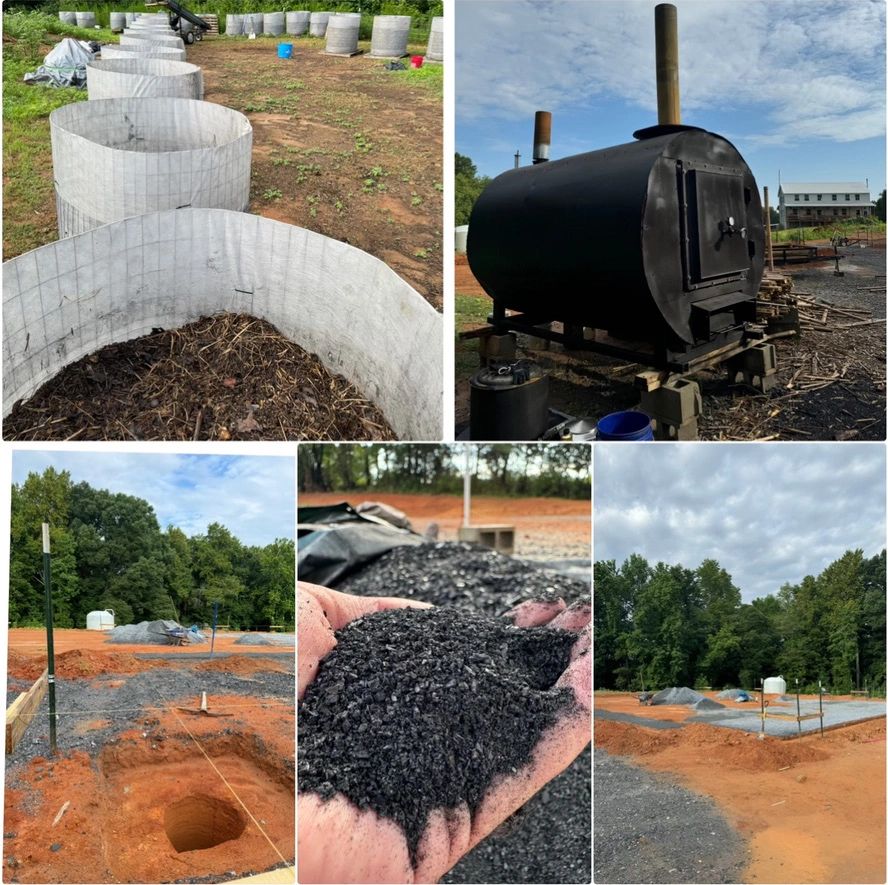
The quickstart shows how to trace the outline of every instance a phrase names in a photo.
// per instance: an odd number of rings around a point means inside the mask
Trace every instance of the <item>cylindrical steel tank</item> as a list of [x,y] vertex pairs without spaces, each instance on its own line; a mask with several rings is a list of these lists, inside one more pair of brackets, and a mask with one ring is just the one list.
[[466,251],[472,272],[499,308],[520,311],[534,317],[605,330],[619,338],[686,350],[755,318],[755,299],[763,273],[764,233],[759,192],[750,169],[734,146],[722,137],[692,126],[659,126],[637,132],[635,142],[508,171],[495,178],[476,201],[470,220]]
[[549,379],[538,364],[523,360],[514,364],[483,368],[470,379],[470,439],[475,440],[531,440],[539,438],[547,429],[548,411]]

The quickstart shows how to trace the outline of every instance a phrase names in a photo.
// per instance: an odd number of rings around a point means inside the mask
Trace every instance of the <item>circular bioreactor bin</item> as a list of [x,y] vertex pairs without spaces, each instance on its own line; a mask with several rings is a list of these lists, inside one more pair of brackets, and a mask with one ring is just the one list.
[[242,36],[244,33],[244,15],[240,14],[227,14],[225,22],[225,36]]
[[194,99],[199,100],[203,98],[203,81],[201,67],[189,63],[149,58],[131,58],[127,59],[104,59],[91,62],[87,67],[87,85],[89,100],[137,97],[161,97]]
[[84,28],[95,28],[96,24],[96,20],[95,13],[90,11],[79,11],[75,13],[76,26]]
[[300,36],[306,34],[308,31],[311,13],[307,11],[291,11],[286,13],[285,19],[286,31],[287,35]]
[[399,439],[440,440],[442,432],[442,318],[425,299],[380,260],[352,246],[305,229],[247,213],[207,209],[180,209],[131,218],[46,245],[3,264],[4,309],[3,320],[3,414],[7,417],[17,401],[27,399],[64,368],[110,344],[130,341],[158,329],[172,330],[223,312],[246,314],[271,323],[285,337],[320,359],[330,372],[343,376],[378,408]]
[[374,16],[372,30],[370,55],[375,57],[388,58],[400,58],[407,55],[407,46],[411,24],[411,16],[389,15]]
[[360,14],[356,13],[332,14],[327,23],[325,52],[328,54],[348,57],[359,54],[358,44],[361,20]]
[[428,63],[442,63],[444,58],[444,21],[443,17],[433,17],[431,25],[431,29],[427,46],[425,61]]
[[324,37],[326,32],[328,21],[332,13],[328,12],[311,12],[309,22],[309,35],[312,37]]
[[184,48],[184,43],[178,36],[170,35],[171,36],[150,33],[130,34],[123,33],[120,38],[120,45],[141,45],[145,44],[153,46],[163,46],[169,48],[176,48],[180,49]]
[[741,336],[743,323],[756,321],[755,301],[763,273],[764,232],[759,191],[749,168],[736,148],[722,137],[692,126],[660,126],[638,131],[635,142],[511,170],[499,175],[482,191],[471,213],[466,251],[471,270],[498,308],[608,332],[615,338],[649,344],[657,364],[679,365],[729,335]]
[[279,36],[284,33],[285,25],[285,17],[284,12],[268,12],[263,14],[263,32],[268,35],[275,36]]
[[59,20],[64,23],[73,25],[77,25],[77,16],[76,12],[72,11],[59,11],[58,16]]
[[68,237],[129,216],[184,206],[246,210],[249,199],[252,129],[245,115],[221,105],[187,98],[119,98],[68,104],[51,113],[50,120],[54,176],[60,237]]
[[110,12],[110,29],[114,32],[122,32],[126,26],[126,18],[125,13],[119,12]]
[[244,15],[244,34],[248,35],[252,33],[258,36],[263,34],[264,22],[264,13],[249,13]]
[[184,62],[186,58],[185,48],[177,49],[153,45],[143,41],[140,45],[123,46],[112,44],[103,45],[101,49],[101,60],[116,59],[153,58]]

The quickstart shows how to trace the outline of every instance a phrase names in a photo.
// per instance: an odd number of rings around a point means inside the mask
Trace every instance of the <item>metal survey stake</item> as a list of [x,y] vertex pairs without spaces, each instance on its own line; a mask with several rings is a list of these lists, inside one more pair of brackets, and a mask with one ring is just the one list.
[[55,690],[53,624],[53,616],[51,590],[51,565],[49,523],[42,523],[43,556],[43,569],[45,596],[45,618],[47,638],[47,671],[49,715],[50,743],[51,755],[57,755],[57,740],[56,736],[57,720]]
[[212,631],[211,644],[210,657],[213,654],[216,631],[218,619],[218,601],[213,602],[213,616]]

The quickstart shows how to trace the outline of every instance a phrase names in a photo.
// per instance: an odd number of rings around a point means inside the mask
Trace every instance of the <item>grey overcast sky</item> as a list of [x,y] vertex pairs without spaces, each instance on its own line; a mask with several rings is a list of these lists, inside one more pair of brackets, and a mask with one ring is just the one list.
[[886,460],[884,444],[665,444],[611,444],[595,446],[594,471],[594,559],[622,561],[635,552],[650,560],[695,567],[705,558],[714,558],[731,574],[745,601],[779,591],[781,585],[819,572],[848,549],[861,548],[868,557],[878,554],[885,545]]

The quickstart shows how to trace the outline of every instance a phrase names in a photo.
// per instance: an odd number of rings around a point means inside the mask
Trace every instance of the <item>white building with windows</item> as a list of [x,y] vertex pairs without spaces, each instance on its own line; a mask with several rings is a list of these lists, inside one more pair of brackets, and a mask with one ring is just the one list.
[[867,182],[852,181],[848,182],[786,182],[781,184],[778,192],[780,228],[809,227],[866,217],[874,213]]

